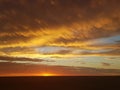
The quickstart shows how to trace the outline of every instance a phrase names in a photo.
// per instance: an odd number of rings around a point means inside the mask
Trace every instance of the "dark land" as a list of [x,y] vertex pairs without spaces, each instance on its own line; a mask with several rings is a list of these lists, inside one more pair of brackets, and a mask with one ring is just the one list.
[[118,76],[75,76],[77,77],[70,76],[66,77],[68,76],[62,76],[64,77],[59,76],[57,77],[0,77],[0,90],[120,90],[120,77]]

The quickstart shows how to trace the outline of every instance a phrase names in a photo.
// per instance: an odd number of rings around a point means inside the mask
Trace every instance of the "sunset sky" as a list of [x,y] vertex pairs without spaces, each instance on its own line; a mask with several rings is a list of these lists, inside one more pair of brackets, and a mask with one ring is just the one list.
[[66,75],[69,76],[76,76],[109,75],[120,75],[120,0],[0,0],[0,76],[41,76],[45,73],[62,76]]

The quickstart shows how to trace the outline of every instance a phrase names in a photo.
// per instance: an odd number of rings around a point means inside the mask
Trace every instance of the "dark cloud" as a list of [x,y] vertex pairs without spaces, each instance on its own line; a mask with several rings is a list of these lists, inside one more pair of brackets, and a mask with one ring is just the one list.
[[83,67],[79,67],[75,69],[78,69],[78,71],[83,71],[84,74],[85,72],[90,74],[91,75],[97,75],[99,76],[104,75],[102,76],[107,75],[119,75],[120,74],[120,70],[118,69],[106,69],[100,68],[102,69],[98,68],[94,68]]
[[28,61],[39,62],[44,61],[40,59],[30,58],[17,57],[12,57],[4,56],[0,56],[0,60],[9,62],[16,61]]
[[101,53],[101,54],[106,55],[116,55],[114,56],[118,55],[119,57],[120,49],[115,49],[113,50],[105,53]]
[[102,65],[105,66],[110,66],[112,65],[108,63],[104,63],[103,61]]
[[28,53],[35,53],[35,50],[32,48],[20,47],[9,47],[7,48],[0,48],[0,51],[7,55],[11,55],[13,53],[22,53],[20,54],[25,53],[23,54]]
[[72,50],[68,50],[70,49],[66,50],[60,50],[54,53],[57,54],[67,54],[71,53]]
[[[102,36],[103,37],[109,36],[115,34],[120,34],[119,29],[120,29],[119,25],[120,21],[120,15],[119,11],[120,7],[119,8],[120,1],[118,0],[98,0],[100,1],[94,0],[33,0],[35,1],[29,0],[18,0],[17,2],[9,0],[1,0],[0,5],[1,10],[0,11],[0,44],[5,44],[16,43],[29,40],[35,37],[34,35],[27,36],[26,35],[21,33],[30,33],[30,31],[36,32],[34,31],[39,30],[46,28],[56,27],[65,26],[69,26],[73,24],[73,23],[77,23],[81,27],[88,27],[88,30],[82,31],[76,31],[79,33],[74,33],[75,37],[71,39],[70,40],[65,38],[56,40],[61,41],[67,43],[67,42],[90,39],[97,38]],[[3,41],[7,42],[3,43]],[[89,35],[86,34],[88,33]]]
[[119,57],[107,57],[106,60],[115,60],[119,59]]

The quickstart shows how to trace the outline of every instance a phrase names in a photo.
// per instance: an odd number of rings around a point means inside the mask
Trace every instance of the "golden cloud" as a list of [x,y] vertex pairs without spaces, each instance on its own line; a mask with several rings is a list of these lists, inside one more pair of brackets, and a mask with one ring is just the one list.
[[[0,16],[0,48],[1,52],[0,53],[9,55],[22,54],[21,48],[29,48],[24,50],[22,50],[28,54],[30,53],[35,54],[40,54],[34,50],[38,47],[46,46],[51,47],[51,46],[58,47],[64,47],[68,48],[70,47],[74,48],[70,51],[63,51],[64,54],[65,53],[73,54],[74,53],[76,49],[85,51],[84,53],[90,54],[89,50],[98,50],[107,49],[119,50],[119,43],[116,41],[110,41],[114,43],[107,43],[107,44],[103,42],[100,43],[96,41],[100,39],[103,40],[100,38],[108,38],[120,35],[120,11],[119,0],[86,0],[82,1],[78,0],[46,0],[37,0],[33,1],[23,0],[18,0],[18,2],[13,1],[9,0],[1,0],[0,3],[1,7]],[[20,48],[17,51],[12,49],[13,48]],[[55,53],[58,54],[63,53],[59,51]],[[106,52],[104,53],[108,54],[110,53]],[[88,50],[87,52],[84,50]],[[108,40],[105,41],[109,42]],[[14,51],[9,51],[12,50]]]

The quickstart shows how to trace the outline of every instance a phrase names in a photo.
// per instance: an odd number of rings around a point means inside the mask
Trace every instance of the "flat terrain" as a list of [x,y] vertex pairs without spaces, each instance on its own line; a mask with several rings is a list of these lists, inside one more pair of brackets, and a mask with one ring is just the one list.
[[98,76],[97,77],[93,76],[89,76],[69,77],[65,76],[63,77],[0,77],[0,90],[120,90],[120,77],[113,77],[107,76],[109,77],[105,76],[107,77],[100,76],[102,77]]

